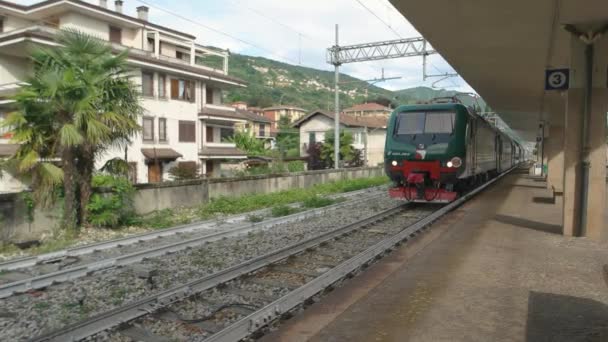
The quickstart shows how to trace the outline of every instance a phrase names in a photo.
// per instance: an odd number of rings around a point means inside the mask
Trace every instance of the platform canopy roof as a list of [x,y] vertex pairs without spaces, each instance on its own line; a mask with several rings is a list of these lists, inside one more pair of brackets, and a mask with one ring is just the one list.
[[523,140],[533,141],[537,135],[543,109],[545,68],[569,67],[570,35],[562,27],[563,23],[583,26],[608,22],[608,0],[485,0],[481,1],[459,0],[390,0],[395,7],[429,42],[451,65],[489,104]]

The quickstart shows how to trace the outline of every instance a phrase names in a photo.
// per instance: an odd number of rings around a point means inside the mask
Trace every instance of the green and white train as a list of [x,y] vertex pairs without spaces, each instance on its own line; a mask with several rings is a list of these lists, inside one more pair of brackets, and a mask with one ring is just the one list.
[[394,183],[389,192],[391,197],[417,202],[451,202],[471,187],[510,169],[523,160],[523,150],[521,146],[469,108],[455,100],[449,103],[436,103],[417,105],[404,105],[395,109],[389,120],[385,148],[385,167],[386,173]]

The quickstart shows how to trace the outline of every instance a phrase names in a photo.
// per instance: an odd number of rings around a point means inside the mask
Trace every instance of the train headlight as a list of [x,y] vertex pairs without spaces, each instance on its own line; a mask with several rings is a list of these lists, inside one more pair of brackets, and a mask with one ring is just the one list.
[[[457,168],[461,166],[462,165],[462,161],[459,157],[455,157],[449,162],[448,163],[448,167],[452,167]],[[451,162],[451,166],[450,164]]]
[[391,164],[394,166],[397,166],[398,164],[398,162],[394,160],[393,160]]
[[447,165],[448,168],[452,168],[453,167],[453,163],[450,161],[448,161],[446,165]]

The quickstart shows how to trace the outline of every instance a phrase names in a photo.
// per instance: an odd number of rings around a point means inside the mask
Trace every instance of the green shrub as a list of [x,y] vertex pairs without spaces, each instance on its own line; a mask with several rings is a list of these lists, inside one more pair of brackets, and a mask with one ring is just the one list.
[[248,215],[247,218],[248,221],[253,223],[262,222],[264,220],[264,216],[258,215]]
[[289,172],[301,172],[305,171],[305,163],[302,161],[292,161],[287,164],[287,168]]
[[122,225],[128,224],[134,216],[133,197],[135,190],[127,178],[118,176],[106,175],[94,175],[92,184],[94,188],[94,192],[87,206],[89,222],[95,226],[113,228]]
[[319,208],[323,207],[328,206],[335,203],[335,201],[334,200],[329,198],[321,197],[315,195],[303,201],[303,203],[304,207],[309,208]]
[[271,209],[271,215],[274,217],[280,217],[289,215],[295,213],[297,210],[286,205],[278,205],[280,206],[276,206]]
[[169,170],[169,174],[173,177],[173,179],[178,181],[183,180],[189,180],[196,179],[200,178],[200,168],[196,162],[179,162],[178,164]]

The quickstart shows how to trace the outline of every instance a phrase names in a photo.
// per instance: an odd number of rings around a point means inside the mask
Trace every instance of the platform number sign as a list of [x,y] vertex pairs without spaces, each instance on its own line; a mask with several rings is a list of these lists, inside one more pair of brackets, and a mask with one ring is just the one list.
[[550,69],[546,71],[545,90],[567,90],[569,87],[569,69]]

